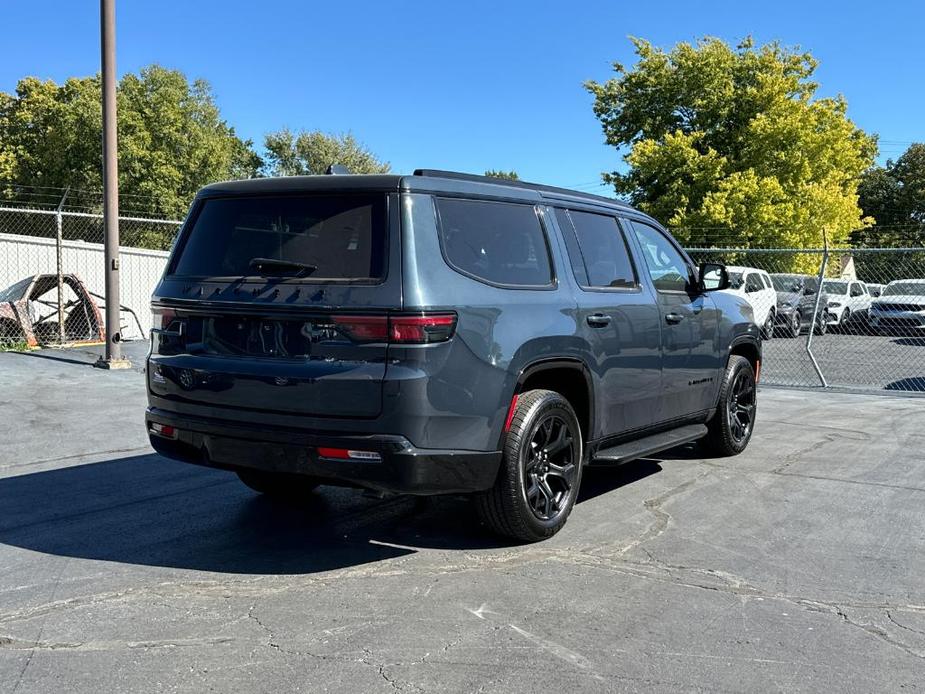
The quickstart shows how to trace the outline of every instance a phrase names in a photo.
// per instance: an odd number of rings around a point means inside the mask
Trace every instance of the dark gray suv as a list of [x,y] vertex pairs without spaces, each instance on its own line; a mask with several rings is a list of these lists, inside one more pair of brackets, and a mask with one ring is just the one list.
[[670,235],[652,219],[617,201],[558,188],[433,170],[418,170],[412,175],[336,175],[235,181],[208,186],[198,194],[152,301],[157,320],[147,367],[147,426],[154,449],[171,458],[231,470],[256,491],[283,496],[298,495],[321,483],[413,494],[473,493],[484,521],[496,531],[528,542],[548,537],[563,526],[576,500],[584,464],[618,464],[701,438],[714,453],[731,456],[744,450],[754,429],[761,342],[749,304],[723,291],[729,281],[722,265],[694,265]]

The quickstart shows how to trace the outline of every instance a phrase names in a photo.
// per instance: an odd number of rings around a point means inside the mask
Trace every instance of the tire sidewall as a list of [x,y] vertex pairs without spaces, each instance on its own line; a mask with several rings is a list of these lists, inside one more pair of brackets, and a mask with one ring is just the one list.
[[[529,530],[539,538],[551,536],[565,523],[574,506],[580,486],[583,469],[584,452],[579,423],[575,414],[568,401],[556,393],[549,391],[539,400],[531,405],[521,424],[521,431],[510,431],[505,439],[504,456],[510,471],[516,473],[513,480],[518,491],[516,501],[519,507],[518,511]],[[529,443],[545,416],[555,414],[567,421],[577,444],[576,464],[577,468],[575,479],[569,494],[565,509],[551,520],[542,520],[535,515],[526,497],[525,475]]]
[[[728,454],[736,455],[742,452],[747,447],[754,432],[757,418],[757,385],[754,379],[755,375],[751,364],[744,358],[739,357],[731,359],[725,375],[719,412],[724,443],[728,448]],[[737,441],[732,433],[729,421],[729,391],[733,386],[738,374],[747,370],[755,391],[755,407],[747,436],[741,441]]]

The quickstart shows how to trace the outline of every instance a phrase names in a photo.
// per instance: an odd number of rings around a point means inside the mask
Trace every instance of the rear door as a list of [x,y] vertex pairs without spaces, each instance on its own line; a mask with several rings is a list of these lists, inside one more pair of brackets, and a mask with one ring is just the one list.
[[389,313],[401,308],[396,195],[372,192],[356,194],[309,194],[206,198],[196,204],[152,303],[162,331],[153,337],[148,379],[152,394],[179,402],[289,414],[344,417],[375,417],[382,409],[382,385],[386,368]]
[[556,208],[555,215],[566,245],[568,258],[578,285],[578,332],[591,347],[594,361],[592,366],[598,381],[596,389],[601,417],[602,435],[607,436],[647,427],[656,421],[660,396],[661,374],[659,315],[651,290],[641,282],[622,230],[614,216],[579,210]]
[[694,280],[694,269],[675,243],[664,233],[652,225],[636,220],[626,219],[625,223],[633,230],[648,278],[656,294],[661,328],[662,379],[660,421],[667,421],[681,418],[713,407],[718,380],[721,376],[725,353],[720,354],[718,339],[719,313],[710,297],[696,288]]

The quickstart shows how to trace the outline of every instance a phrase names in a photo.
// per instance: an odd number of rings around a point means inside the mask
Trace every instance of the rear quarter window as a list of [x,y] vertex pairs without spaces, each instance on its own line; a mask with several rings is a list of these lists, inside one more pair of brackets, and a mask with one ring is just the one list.
[[534,205],[451,198],[436,198],[435,202],[439,221],[440,242],[446,261],[456,271],[487,283],[501,286],[543,288],[553,286],[553,277],[546,235]]
[[[385,195],[369,195],[261,196],[205,199],[194,213],[193,224],[177,250],[169,274],[194,277],[292,276],[309,281],[379,282],[385,277],[387,240]],[[290,262],[304,266],[301,270],[266,264],[255,269],[254,259]]]

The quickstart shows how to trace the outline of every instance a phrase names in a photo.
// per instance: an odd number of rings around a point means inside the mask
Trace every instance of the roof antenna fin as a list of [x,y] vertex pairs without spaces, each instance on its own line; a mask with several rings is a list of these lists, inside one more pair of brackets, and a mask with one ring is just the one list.
[[350,175],[351,171],[345,166],[340,164],[332,163],[326,171],[326,175]]

